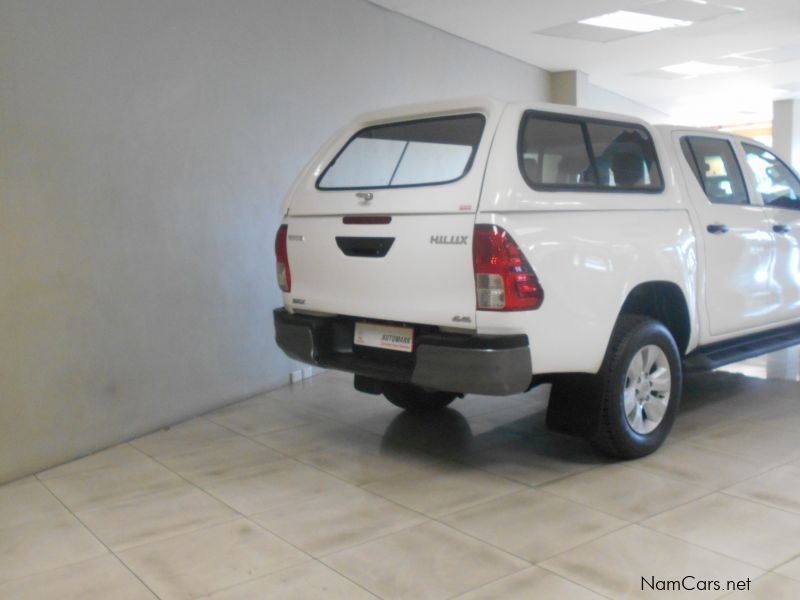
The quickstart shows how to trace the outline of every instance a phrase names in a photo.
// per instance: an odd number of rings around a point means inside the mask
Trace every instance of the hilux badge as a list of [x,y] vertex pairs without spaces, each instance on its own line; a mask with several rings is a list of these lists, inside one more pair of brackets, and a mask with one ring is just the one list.
[[430,235],[430,244],[449,245],[466,245],[469,237],[468,235]]

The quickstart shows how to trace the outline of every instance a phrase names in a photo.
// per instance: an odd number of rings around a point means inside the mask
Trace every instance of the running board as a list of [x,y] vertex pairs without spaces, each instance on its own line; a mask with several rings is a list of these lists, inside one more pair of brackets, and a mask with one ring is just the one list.
[[796,345],[800,345],[800,325],[795,325],[788,327],[782,328],[699,347],[684,358],[684,371],[689,372],[699,372],[715,369],[725,365],[781,350]]

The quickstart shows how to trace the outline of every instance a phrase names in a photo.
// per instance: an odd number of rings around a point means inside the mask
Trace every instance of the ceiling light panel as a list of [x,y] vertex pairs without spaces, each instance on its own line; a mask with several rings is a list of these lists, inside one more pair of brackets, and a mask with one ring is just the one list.
[[639,12],[651,15],[695,22],[707,20],[727,15],[742,13],[744,9],[705,2],[699,2],[691,0],[664,0],[635,8]]
[[642,33],[692,25],[691,21],[671,18],[636,12],[622,10],[582,20],[578,22],[585,25]]
[[755,59],[765,60],[771,62],[784,62],[796,60],[800,60],[800,45],[790,45],[780,47],[745,53],[739,55]]
[[624,30],[601,27],[595,27],[578,23],[569,23],[533,32],[534,34],[555,37],[603,43],[610,42],[638,35],[638,33]]
[[666,72],[687,76],[694,76],[734,72],[740,70],[737,66],[724,65],[694,61],[693,61],[662,67],[661,70]]
[[669,80],[682,79],[687,76],[683,74],[670,72],[659,69],[653,69],[632,74],[632,76],[639,77],[643,77],[653,79]]

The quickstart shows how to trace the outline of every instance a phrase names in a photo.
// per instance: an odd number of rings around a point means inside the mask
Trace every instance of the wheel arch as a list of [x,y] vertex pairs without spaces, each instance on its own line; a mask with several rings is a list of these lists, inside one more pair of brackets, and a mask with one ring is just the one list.
[[630,314],[637,314],[649,317],[659,321],[670,331],[682,356],[686,354],[692,337],[692,318],[689,308],[689,304],[683,291],[676,283],[669,281],[648,281],[636,285],[628,294],[619,312],[618,318],[623,315]]

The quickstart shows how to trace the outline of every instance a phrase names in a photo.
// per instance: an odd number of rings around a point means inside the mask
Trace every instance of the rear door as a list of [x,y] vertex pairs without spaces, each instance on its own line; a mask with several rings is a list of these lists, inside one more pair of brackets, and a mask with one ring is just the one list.
[[288,253],[293,286],[286,305],[298,310],[465,329],[475,328],[475,288],[472,261],[472,235],[486,161],[497,116],[487,107],[476,106],[449,113],[395,118],[376,123],[364,123],[345,135],[332,156],[324,157],[295,189],[288,212]]
[[775,244],[770,221],[758,199],[750,198],[735,146],[727,137],[710,134],[683,133],[677,132],[674,139],[683,153],[682,167],[688,190],[700,221],[698,236],[702,237],[705,259],[703,288],[710,335],[715,336],[726,336],[767,325],[774,321],[780,306],[780,295],[775,276]]

